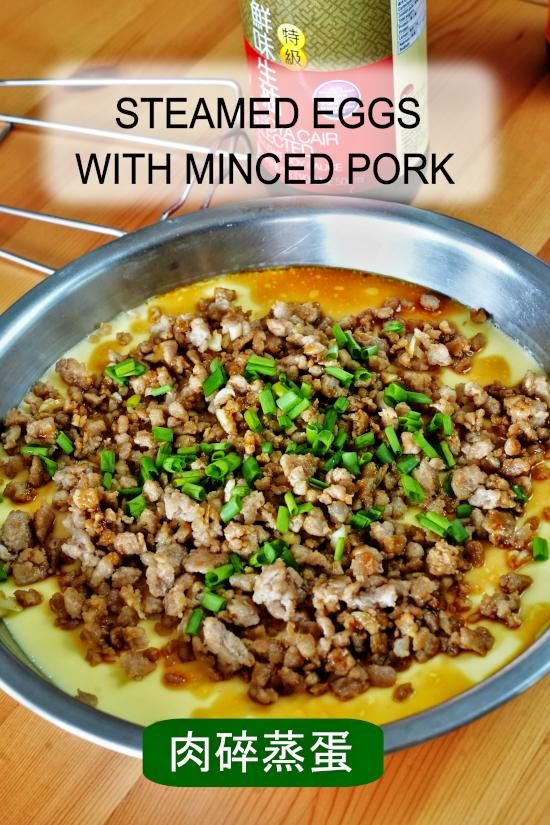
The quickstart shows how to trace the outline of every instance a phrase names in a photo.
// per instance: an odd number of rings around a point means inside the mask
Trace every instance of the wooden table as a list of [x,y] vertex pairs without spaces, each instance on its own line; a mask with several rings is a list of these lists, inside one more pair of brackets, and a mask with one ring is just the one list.
[[[388,758],[384,778],[370,787],[338,790],[260,789],[177,790],[155,786],[142,778],[140,762],[92,746],[52,727],[3,694],[0,698],[0,811],[3,824],[124,825],[131,822],[222,823],[347,823],[437,825],[542,823],[550,802],[550,764],[548,716],[550,685],[547,680],[491,715],[441,739]],[[461,3],[442,0],[431,4],[430,35],[431,57],[481,61],[493,71],[502,85],[495,150],[500,152],[501,168],[497,189],[485,202],[445,210],[499,233],[550,261],[550,116],[549,109],[550,75],[547,70],[543,39],[545,8],[519,0],[467,0]],[[238,4],[213,0],[191,3],[176,0],[72,0],[20,0],[0,6],[0,77],[62,75],[88,66],[100,66],[111,72],[136,61],[147,74],[159,64],[241,56]],[[41,180],[41,160],[37,135],[21,131],[0,144],[0,202],[109,223],[131,229],[155,218],[158,205],[143,203],[101,211],[80,203],[69,211],[56,194],[47,191]],[[0,223],[0,245],[58,267],[98,243],[94,237],[3,218]],[[0,261],[2,309],[37,282],[40,277]],[[30,111],[35,96],[19,95],[18,112]],[[13,111],[6,93],[1,94],[2,106]]]

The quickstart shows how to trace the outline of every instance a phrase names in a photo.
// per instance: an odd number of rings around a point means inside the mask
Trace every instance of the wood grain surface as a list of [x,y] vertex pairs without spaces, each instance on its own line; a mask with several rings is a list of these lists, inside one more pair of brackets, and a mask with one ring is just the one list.
[[[533,825],[547,821],[550,807],[549,684],[548,679],[489,716],[433,742],[387,758],[384,778],[370,787],[351,789],[169,789],[151,784],[142,777],[139,762],[88,744],[51,726],[4,695],[0,696],[0,819],[4,825],[53,825],[126,825],[130,823],[205,823],[209,825],[323,823],[414,825],[462,825],[466,823]],[[550,261],[550,79],[544,51],[545,8],[519,0],[440,0],[430,3],[429,33],[431,58],[476,61],[492,70],[500,85],[498,129],[484,149],[499,153],[500,173],[497,188],[486,201],[445,210],[498,233]],[[60,76],[92,67],[123,74],[132,63],[149,75],[156,66],[242,58],[237,0],[117,0],[20,0],[0,5],[0,77]],[[32,132],[16,128],[0,144],[0,202],[112,224],[129,230],[156,219],[160,204],[140,201],[130,206],[97,208],[80,202],[69,209],[63,198],[63,181],[53,193],[44,184],[40,138]],[[0,217],[0,246],[58,267],[101,242],[93,236]],[[0,260],[0,304],[3,309],[40,280],[40,276]],[[0,91],[0,112],[33,113],[44,93]]]

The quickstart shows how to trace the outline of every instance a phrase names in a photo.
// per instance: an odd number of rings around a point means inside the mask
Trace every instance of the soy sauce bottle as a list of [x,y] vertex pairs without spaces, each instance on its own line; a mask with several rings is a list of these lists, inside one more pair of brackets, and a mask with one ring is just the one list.
[[[321,186],[308,182],[292,188],[303,193],[305,189],[320,194],[359,194],[373,196],[387,194],[390,187],[376,182],[371,169],[355,177],[355,184],[350,187],[347,174],[350,153],[362,152],[370,157],[390,153],[399,157],[406,153],[424,153],[428,144],[427,101],[426,0],[341,0],[335,8],[334,0],[240,0],[252,97],[289,97],[297,102],[300,113],[299,121],[290,129],[255,130],[258,154],[271,152],[280,157],[286,152],[327,153],[334,163],[335,173],[330,182]],[[366,105],[375,97],[387,99],[393,105],[395,123],[381,128],[368,123],[357,129],[343,128],[337,114],[339,104],[344,104],[346,116],[352,118],[359,107],[353,100],[358,99]],[[397,103],[405,96],[414,98],[419,103],[420,125],[410,131],[397,124]],[[321,119],[326,128],[315,128],[313,121],[313,100],[324,98],[334,100],[333,113]]]

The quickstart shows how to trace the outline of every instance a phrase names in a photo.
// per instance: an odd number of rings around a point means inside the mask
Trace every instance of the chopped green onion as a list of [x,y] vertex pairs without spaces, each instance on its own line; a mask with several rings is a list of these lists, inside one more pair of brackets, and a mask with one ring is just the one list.
[[532,543],[532,556],[535,561],[543,561],[548,560],[549,556],[549,547],[547,539],[540,537],[536,537]]
[[159,442],[172,442],[174,437],[174,431],[168,427],[154,426],[152,429],[152,435],[154,439]]
[[252,355],[245,364],[245,375],[256,379],[259,375],[273,377],[277,374],[277,367],[276,362],[272,359],[256,355]]
[[285,505],[289,511],[290,516],[293,517],[298,513],[298,507],[292,492],[288,491],[284,496]]
[[132,486],[134,487],[119,488],[117,493],[123,497],[133,497],[141,493],[141,487],[137,486]]
[[360,469],[357,452],[352,451],[350,452],[343,452],[342,457],[342,464],[351,474],[355,476],[360,475],[361,470]]
[[278,422],[281,428],[286,430],[290,428],[293,424],[292,420],[288,415],[284,414],[285,415],[281,415],[278,419]]
[[373,453],[368,451],[366,451],[359,454],[359,463],[361,467],[365,464],[369,463],[373,458]]
[[456,460],[450,449],[446,441],[441,441],[439,445],[441,452],[446,463],[449,468],[453,468],[456,464]]
[[362,530],[369,526],[371,522],[365,511],[358,511],[353,514],[350,520],[350,525],[353,529],[357,529]]
[[466,503],[459,503],[456,508],[456,516],[459,518],[468,518],[471,514],[474,508],[470,504]]
[[300,390],[302,395],[306,398],[311,398],[313,388],[311,383],[304,381],[301,383]]
[[341,450],[345,445],[347,441],[347,432],[342,428],[340,428],[333,442],[333,448],[336,450]]
[[32,445],[25,445],[21,447],[20,453],[24,455],[44,457],[47,457],[49,453],[50,447],[46,446]]
[[227,374],[219,358],[214,358],[210,365],[210,373],[203,382],[203,392],[206,399],[219,390],[224,387],[227,382],[228,378]]
[[288,390],[288,386],[280,381],[278,381],[272,385],[272,391],[278,398],[286,394]]
[[217,481],[223,480],[231,471],[231,467],[226,458],[221,458],[213,461],[206,467],[204,471],[207,477],[211,478]]
[[386,444],[380,444],[375,453],[376,458],[383,464],[387,464],[391,463],[395,458]]
[[103,473],[107,472],[111,473],[115,473],[115,468],[116,458],[114,450],[102,450],[99,455],[100,457],[100,471]]
[[[200,450],[205,453],[209,454],[218,450],[225,451],[231,447],[231,442],[227,440],[222,442],[201,442],[200,446]],[[189,448],[183,448],[186,449],[191,449]]]
[[326,412],[323,419],[323,424],[322,426],[324,430],[332,431],[336,423],[338,416],[337,410],[333,407]]
[[183,493],[187,495],[191,498],[199,502],[203,501],[206,497],[206,492],[203,486],[195,483],[186,481],[180,488]]
[[347,335],[339,324],[334,324],[332,328],[332,333],[337,343],[340,348],[344,348],[348,345],[348,340]]
[[[175,454],[177,455],[168,455],[162,464],[162,469],[166,472],[172,474],[176,473],[179,474],[183,472],[188,464],[189,457]],[[146,462],[149,467],[151,474],[153,471],[148,462]],[[154,461],[155,470],[157,470],[156,463]]]
[[297,513],[299,514],[303,514],[309,512],[313,509],[314,506],[312,502],[304,502],[300,504],[299,504],[297,508]]
[[326,473],[333,469],[339,465],[342,457],[342,451],[336,451],[322,466],[322,471]]
[[308,409],[311,404],[308,398],[302,398],[288,411],[288,415],[292,420],[296,418]]
[[286,390],[284,394],[277,399],[276,404],[284,413],[288,413],[300,400],[300,396],[293,390]]
[[246,496],[251,492],[250,488],[246,485],[235,485],[232,489],[230,493],[230,497],[242,497]]
[[270,387],[266,385],[259,395],[259,400],[262,410],[265,415],[270,415],[276,413],[276,406],[272,391]]
[[171,456],[172,449],[170,443],[166,442],[162,442],[156,454],[155,463],[158,468],[162,467],[167,458]]
[[287,446],[285,450],[286,455],[287,454],[297,454],[298,452],[298,446],[296,442],[290,441]]
[[416,432],[422,429],[422,420],[419,413],[417,418],[413,413],[413,411],[409,411],[406,415],[398,418],[398,423],[402,430],[410,432]]
[[393,407],[398,403],[403,402],[407,400],[407,391],[403,386],[396,382],[392,382],[386,387],[384,391],[383,399],[386,404]]
[[211,592],[206,592],[203,596],[200,603],[201,607],[214,613],[217,613],[225,608],[227,601],[221,595]]
[[245,421],[249,429],[253,432],[258,433],[263,430],[263,426],[258,416],[256,409],[250,408],[245,411],[244,416]]
[[231,563],[235,572],[238,573],[243,573],[245,569],[242,559],[236,553],[232,552],[229,557]]
[[176,486],[186,482],[196,483],[200,482],[203,476],[202,472],[199,470],[186,470],[179,472],[177,478],[173,479],[172,482]]
[[432,433],[440,429],[446,437],[450,437],[453,432],[453,425],[451,417],[449,415],[445,415],[438,411],[432,418],[427,428],[428,432]]
[[140,468],[141,480],[144,481],[149,480],[155,476],[158,476],[158,469],[154,461],[151,457],[147,456],[143,456],[140,460]]
[[375,437],[373,432],[367,432],[355,438],[354,442],[356,449],[361,449],[367,446],[373,445],[375,441]]
[[362,369],[356,370],[354,374],[354,382],[368,382],[372,377],[372,372],[366,369]]
[[450,523],[448,520],[438,514],[431,512],[424,514],[419,514],[416,516],[417,520],[422,527],[444,537],[449,529]]
[[196,635],[200,628],[202,624],[204,617],[204,611],[200,608],[195,608],[192,612],[189,619],[185,629],[185,633],[191,636]]
[[143,512],[146,508],[146,502],[144,496],[141,494],[131,499],[127,503],[127,508],[129,515],[135,518],[139,518]]
[[177,449],[177,455],[187,457],[193,457],[199,454],[199,447],[195,445],[190,446],[182,447]]
[[248,485],[252,486],[256,480],[262,477],[262,471],[259,464],[254,456],[250,456],[243,462],[242,469],[242,474]]
[[167,394],[173,390],[173,384],[166,384],[159,387],[153,388],[149,390],[149,395],[155,397],[161,396]]
[[349,406],[349,398],[343,396],[339,396],[333,404],[333,408],[338,414],[342,414],[348,410]]
[[137,362],[133,358],[129,358],[117,363],[108,365],[103,373],[116,382],[123,385],[126,384],[127,378],[143,375],[147,370],[146,366]]
[[220,585],[223,582],[229,579],[234,572],[234,568],[232,564],[225,564],[209,570],[205,573],[205,584],[209,589],[213,589]]
[[330,486],[328,483],[314,477],[310,477],[308,481],[309,485],[313,488],[323,490]]
[[337,343],[332,343],[327,349],[325,355],[325,360],[334,360],[338,358],[339,348]]
[[349,388],[354,380],[354,374],[347,371],[339,367],[334,367],[330,366],[325,369],[326,374],[338,380],[344,387]]
[[128,398],[126,402],[126,405],[127,409],[132,409],[136,408],[139,404],[141,400],[141,395],[137,394],[134,394]]
[[521,485],[515,484],[511,487],[514,494],[515,500],[519,502],[525,503],[529,501],[529,495]]
[[7,570],[4,564],[0,562],[0,582],[6,582],[8,578],[8,575]]
[[432,403],[432,399],[424,393],[411,391],[407,391],[407,396],[406,400],[409,404],[413,403],[421,405],[424,405]]
[[450,522],[450,524],[447,530],[447,535],[451,537],[457,544],[463,544],[470,539],[470,535],[460,520],[456,519]]
[[341,561],[343,557],[345,546],[345,536],[340,536],[336,541],[334,553],[334,559],[337,563]]
[[425,454],[427,456],[430,458],[440,458],[436,450],[427,440],[422,433],[418,432],[412,435],[413,439]]
[[280,558],[282,559],[286,566],[290,566],[296,570],[299,570],[299,566],[291,551],[288,547],[284,547],[281,552]]
[[102,479],[102,487],[107,491],[111,489],[113,481],[113,474],[108,472],[103,474]]
[[396,333],[401,335],[404,331],[405,327],[403,323],[398,321],[394,320],[386,323],[383,328],[384,331],[390,333]]
[[57,471],[58,467],[57,462],[47,457],[41,456],[41,460],[47,473],[51,477],[53,477]]
[[400,479],[405,495],[410,502],[414,504],[420,504],[425,500],[425,496],[423,488],[415,479],[408,475],[402,475]]
[[315,454],[323,455],[327,453],[335,438],[334,433],[328,430],[324,429],[319,433],[315,442],[313,446],[313,450]]
[[454,497],[454,492],[452,486],[452,479],[453,475],[452,473],[448,473],[445,479],[442,484],[442,488],[446,494],[450,497]]
[[268,441],[264,441],[261,445],[261,452],[265,454],[270,455],[273,453],[274,448],[272,443]]
[[74,445],[70,438],[63,432],[59,432],[58,437],[57,435],[56,443],[64,453],[68,454],[72,454],[74,451]]
[[384,430],[388,443],[394,454],[398,455],[402,453],[401,445],[398,437],[393,427],[389,426]]
[[288,532],[289,528],[290,517],[289,510],[286,506],[279,506],[278,511],[277,517],[276,528],[279,532],[284,533]]
[[378,354],[379,350],[378,345],[372,345],[361,348],[361,357],[364,361]]
[[418,458],[414,455],[404,455],[396,464],[396,465],[400,473],[406,475],[410,474],[412,470],[416,468],[420,462]]

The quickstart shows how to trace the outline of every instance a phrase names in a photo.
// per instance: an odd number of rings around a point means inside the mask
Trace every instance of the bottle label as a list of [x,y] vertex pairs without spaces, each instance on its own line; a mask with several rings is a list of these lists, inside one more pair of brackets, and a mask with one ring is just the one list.
[[[270,152],[280,157],[289,153],[326,153],[334,163],[333,176],[326,188],[333,192],[347,193],[366,190],[375,184],[371,169],[355,177],[353,187],[348,182],[348,159],[350,154],[361,152],[374,156],[385,153],[422,152],[426,147],[425,111],[426,71],[425,0],[349,0],[336,6],[332,0],[264,0],[241,0],[246,53],[249,67],[252,96],[269,98],[288,97],[296,101],[300,115],[294,128],[259,130],[255,133],[259,154]],[[347,128],[340,123],[339,105],[346,120],[358,122],[361,112],[361,100],[366,108],[373,98],[387,98],[395,106],[404,95],[413,97],[420,102],[421,128],[407,130],[390,121],[390,105],[378,104],[374,112],[377,127],[366,121],[360,128]],[[314,128],[314,99],[327,112],[318,119],[324,128]],[[320,180],[328,166],[320,157],[315,166]],[[306,181],[306,189],[319,190],[319,184]],[[266,167],[276,171],[277,163],[266,161]],[[296,181],[304,179],[304,172],[295,174]],[[322,97],[334,100],[324,103]]]

